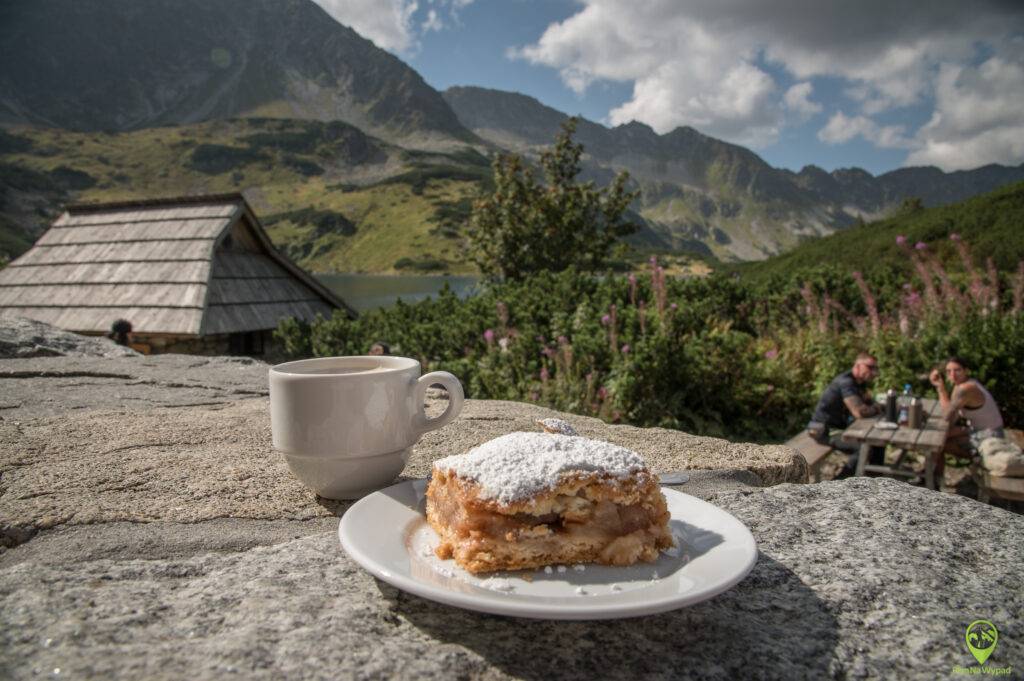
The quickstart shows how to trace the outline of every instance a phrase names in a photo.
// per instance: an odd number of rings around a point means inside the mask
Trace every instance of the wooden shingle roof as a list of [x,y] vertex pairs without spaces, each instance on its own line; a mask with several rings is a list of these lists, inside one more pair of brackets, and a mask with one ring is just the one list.
[[0,272],[0,312],[33,318],[71,331],[88,333],[107,332],[115,319],[128,319],[136,333],[167,334],[194,336],[272,329],[285,316],[309,321],[318,313],[328,317],[337,307],[356,314],[341,300],[274,249],[257,218],[239,193],[122,203],[70,206],[30,250]]

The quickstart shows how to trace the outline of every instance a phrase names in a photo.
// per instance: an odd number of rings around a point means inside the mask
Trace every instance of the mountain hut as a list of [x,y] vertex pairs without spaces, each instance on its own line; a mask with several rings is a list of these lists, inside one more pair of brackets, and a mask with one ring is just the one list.
[[328,318],[338,308],[355,318],[353,309],[274,248],[254,213],[240,193],[113,203],[69,206],[29,251],[0,271],[0,314],[24,316],[84,335],[108,334],[114,321],[122,318],[133,325],[133,346],[145,352],[178,352],[196,354],[262,354],[280,320],[291,317],[310,322],[318,313]]

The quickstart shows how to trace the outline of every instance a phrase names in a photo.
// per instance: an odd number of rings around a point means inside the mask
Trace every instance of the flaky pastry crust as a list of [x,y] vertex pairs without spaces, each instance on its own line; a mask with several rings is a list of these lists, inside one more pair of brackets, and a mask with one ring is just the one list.
[[504,503],[481,496],[479,486],[471,480],[461,478],[451,470],[435,469],[427,490],[427,521],[442,539],[435,552],[442,559],[452,558],[463,568],[474,573],[535,568],[555,564],[595,563],[619,566],[656,560],[660,551],[674,546],[668,527],[669,513],[657,478],[645,470],[624,479],[599,472],[575,472],[562,475],[555,485],[524,498]]

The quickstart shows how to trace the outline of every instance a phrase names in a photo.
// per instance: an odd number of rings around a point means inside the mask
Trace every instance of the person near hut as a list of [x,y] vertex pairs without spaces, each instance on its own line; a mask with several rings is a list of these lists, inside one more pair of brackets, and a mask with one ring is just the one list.
[[[989,438],[1005,438],[1004,423],[997,404],[987,389],[978,381],[970,376],[970,365],[961,357],[954,356],[947,359],[943,366],[945,377],[952,386],[952,392],[948,391],[941,372],[936,368],[930,372],[929,381],[935,387],[944,416],[950,424],[943,454],[948,453],[958,458],[970,459],[980,446],[982,441]],[[936,463],[936,475],[942,475],[946,458],[940,454]],[[958,424],[962,420],[966,423]]]
[[[842,432],[855,419],[878,415],[882,412],[882,407],[873,401],[869,388],[879,371],[876,358],[862,351],[857,357],[851,369],[835,377],[822,394],[807,427],[808,434],[816,441],[846,454],[848,460],[837,477],[847,477],[854,474],[859,456],[859,444],[842,441]],[[873,446],[870,450],[868,464],[873,465],[884,465],[884,447]]]
[[111,329],[107,336],[118,344],[124,346],[130,346],[131,336],[133,328],[131,323],[124,319],[118,319],[111,324]]

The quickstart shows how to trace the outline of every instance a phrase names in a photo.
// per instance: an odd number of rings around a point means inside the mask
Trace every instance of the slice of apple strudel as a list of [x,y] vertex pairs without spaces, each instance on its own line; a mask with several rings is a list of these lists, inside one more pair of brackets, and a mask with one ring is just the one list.
[[671,548],[674,542],[668,527],[669,513],[657,479],[635,452],[606,442],[561,434],[516,432],[488,441],[465,454],[436,460],[427,492],[427,521],[442,539],[435,553],[441,558],[454,558],[457,564],[473,573],[534,568],[555,564],[595,563],[618,566],[655,561],[660,550]]

